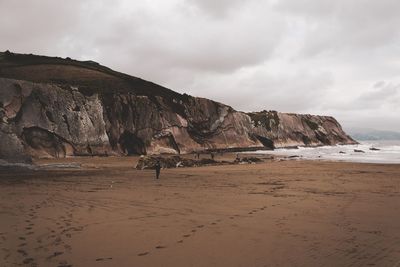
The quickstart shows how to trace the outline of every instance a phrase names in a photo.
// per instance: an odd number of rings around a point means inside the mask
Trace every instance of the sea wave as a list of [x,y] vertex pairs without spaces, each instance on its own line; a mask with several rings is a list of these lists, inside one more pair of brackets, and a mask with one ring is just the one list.
[[340,145],[332,146],[310,147],[300,147],[297,149],[277,149],[273,151],[258,151],[255,153],[272,154],[282,156],[297,156],[302,159],[317,160],[329,160],[351,162],[374,163],[379,163],[400,164],[400,140],[398,141],[361,141],[360,144],[354,145]]

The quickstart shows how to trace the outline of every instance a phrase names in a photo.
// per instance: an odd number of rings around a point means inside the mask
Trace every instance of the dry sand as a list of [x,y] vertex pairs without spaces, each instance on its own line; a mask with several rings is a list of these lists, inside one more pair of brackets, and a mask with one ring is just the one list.
[[132,168],[137,158],[75,158],[63,160],[43,160],[38,163],[82,162],[82,169],[0,172],[0,266],[208,266],[400,266],[400,165],[383,165],[304,161],[269,162],[253,165],[239,165],[187,168],[162,170],[160,180],[155,180],[153,170],[138,171]]

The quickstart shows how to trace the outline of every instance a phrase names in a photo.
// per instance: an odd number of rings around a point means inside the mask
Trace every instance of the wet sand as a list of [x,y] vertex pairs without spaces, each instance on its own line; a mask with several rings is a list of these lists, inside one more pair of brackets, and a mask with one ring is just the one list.
[[162,170],[160,180],[154,180],[154,171],[146,170],[140,171],[132,168],[137,158],[77,158],[61,160],[40,160],[39,164],[67,162],[82,162],[81,169],[0,172],[0,266],[283,266],[400,266],[400,165],[386,165],[304,161],[280,161],[249,165],[235,165],[186,168]]

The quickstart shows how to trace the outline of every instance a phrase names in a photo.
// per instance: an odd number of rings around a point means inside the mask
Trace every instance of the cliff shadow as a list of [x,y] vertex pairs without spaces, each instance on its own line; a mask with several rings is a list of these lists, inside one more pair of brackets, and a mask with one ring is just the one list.
[[128,131],[124,131],[122,135],[120,137],[118,141],[119,144],[122,151],[128,155],[139,155],[146,154],[146,150],[144,142],[134,134]]
[[272,140],[266,137],[260,136],[261,135],[256,135],[256,138],[261,142],[263,146],[272,150],[275,148],[274,143]]

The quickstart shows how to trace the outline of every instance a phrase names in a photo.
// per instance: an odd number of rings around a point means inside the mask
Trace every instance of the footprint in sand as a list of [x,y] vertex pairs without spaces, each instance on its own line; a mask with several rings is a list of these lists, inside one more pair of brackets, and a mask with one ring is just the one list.
[[72,265],[67,263],[66,261],[62,261],[61,263],[60,261],[58,267],[72,267]]
[[166,246],[162,246],[161,245],[154,247],[157,249],[161,249],[166,248]]
[[16,251],[22,255],[22,256],[26,256],[29,254],[24,250],[20,249]]
[[23,261],[24,264],[32,264],[34,261],[34,259],[32,258],[25,258]]
[[197,228],[203,228],[205,226],[203,225],[198,225]]
[[138,256],[144,256],[149,254],[149,252],[142,252],[144,253],[139,253]]
[[34,248],[36,252],[37,251],[41,250],[45,247],[42,246],[38,246]]
[[178,243],[183,243],[183,240],[179,240],[179,241],[176,242]]
[[54,243],[55,245],[59,245],[62,241],[61,237],[57,237],[54,241]]
[[186,238],[192,236],[190,234],[186,234],[182,236]]
[[63,254],[65,252],[54,252],[53,254],[47,257],[47,259],[51,259]]
[[94,260],[96,261],[101,261],[110,260],[114,259],[111,257],[107,257],[109,258],[98,258]]

